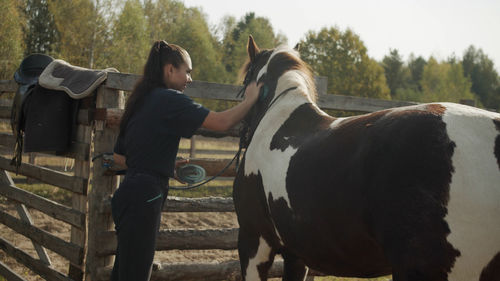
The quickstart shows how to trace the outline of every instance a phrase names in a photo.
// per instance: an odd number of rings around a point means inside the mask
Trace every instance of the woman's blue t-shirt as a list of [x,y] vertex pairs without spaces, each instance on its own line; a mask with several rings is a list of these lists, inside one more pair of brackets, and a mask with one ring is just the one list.
[[126,156],[126,163],[129,169],[134,169],[144,171],[148,171],[161,176],[168,177],[173,177],[173,173],[175,168],[175,161],[181,136],[189,139],[202,124],[209,112],[208,109],[194,102],[191,98],[176,90],[160,88],[155,88],[147,97],[142,105],[132,116],[128,123],[124,134],[120,134],[114,148],[114,152]]

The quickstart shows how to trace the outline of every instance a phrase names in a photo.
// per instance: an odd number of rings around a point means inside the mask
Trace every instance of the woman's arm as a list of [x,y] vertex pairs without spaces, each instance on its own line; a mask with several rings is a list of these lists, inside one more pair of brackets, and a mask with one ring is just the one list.
[[228,130],[242,120],[257,100],[259,94],[260,88],[262,84],[257,85],[256,82],[251,82],[247,87],[245,92],[245,96],[243,101],[237,105],[225,111],[220,112],[216,112],[210,111],[203,123],[201,127],[215,131],[224,131]]
[[113,157],[114,164],[124,168],[127,168],[126,161],[126,157],[124,155],[120,155],[120,154],[115,153],[114,152]]

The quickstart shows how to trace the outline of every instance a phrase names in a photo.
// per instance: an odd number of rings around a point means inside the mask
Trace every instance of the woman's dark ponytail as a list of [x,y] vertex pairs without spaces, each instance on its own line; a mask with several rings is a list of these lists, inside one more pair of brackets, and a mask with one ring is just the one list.
[[147,95],[155,88],[166,88],[164,77],[163,69],[166,64],[171,64],[176,68],[186,61],[188,54],[184,49],[174,44],[169,44],[163,40],[159,40],[154,42],[145,65],[143,76],[139,79],[126,103],[125,110],[120,123],[120,134],[124,133],[129,120],[133,114],[143,103],[146,95]]

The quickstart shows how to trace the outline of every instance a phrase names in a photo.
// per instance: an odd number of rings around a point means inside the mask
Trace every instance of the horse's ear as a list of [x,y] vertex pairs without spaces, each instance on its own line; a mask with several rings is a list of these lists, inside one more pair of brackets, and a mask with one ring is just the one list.
[[297,43],[293,49],[298,52],[299,52],[300,48],[300,43]]
[[254,61],[254,60],[256,56],[260,51],[252,36],[250,34],[249,37],[247,47],[247,51],[251,62]]

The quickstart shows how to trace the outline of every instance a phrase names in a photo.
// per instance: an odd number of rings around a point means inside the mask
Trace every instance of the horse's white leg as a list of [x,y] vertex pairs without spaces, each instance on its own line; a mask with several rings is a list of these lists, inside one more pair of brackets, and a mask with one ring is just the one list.
[[262,236],[257,235],[240,228],[238,240],[238,249],[240,260],[242,275],[243,280],[250,281],[267,280],[268,272],[274,260],[275,252]]

